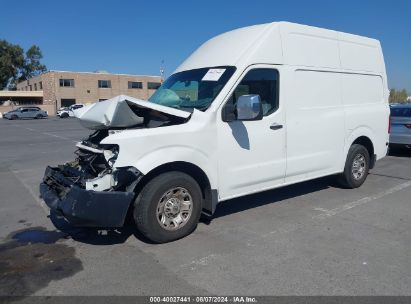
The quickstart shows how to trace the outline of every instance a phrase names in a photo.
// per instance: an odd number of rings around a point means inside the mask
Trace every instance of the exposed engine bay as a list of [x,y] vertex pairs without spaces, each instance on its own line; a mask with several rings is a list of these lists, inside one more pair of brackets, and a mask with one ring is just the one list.
[[86,190],[103,191],[129,191],[133,180],[137,180],[138,172],[135,168],[127,168],[120,170],[113,170],[113,166],[119,152],[119,147],[115,145],[105,145],[99,144],[103,139],[113,133],[120,132],[126,129],[137,129],[162,127],[184,123],[187,119],[163,113],[150,109],[140,107],[134,104],[127,104],[138,119],[141,123],[126,127],[111,127],[101,128],[95,131],[88,137],[84,139],[76,145],[79,148],[74,152],[77,156],[75,160],[58,166],[59,171],[74,184]]
[[190,112],[174,109],[125,96],[118,96],[112,99],[81,108],[74,113],[79,119],[81,124],[95,132],[77,144],[76,156],[75,160],[53,167],[47,167],[40,188],[41,195],[48,206],[62,215],[74,225],[91,226],[119,227],[123,225],[128,209],[135,196],[135,187],[144,175],[133,167],[115,167],[114,164],[119,153],[119,147],[115,145],[100,144],[102,140],[112,134],[126,130],[134,129],[157,128],[186,123],[191,115]]

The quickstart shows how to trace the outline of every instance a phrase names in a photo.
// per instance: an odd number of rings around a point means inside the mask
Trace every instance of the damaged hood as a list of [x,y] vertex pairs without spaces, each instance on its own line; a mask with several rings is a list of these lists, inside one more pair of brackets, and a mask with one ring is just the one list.
[[191,113],[181,110],[161,105],[124,95],[120,95],[110,99],[90,105],[84,107],[73,111],[75,116],[79,119],[81,124],[88,129],[97,130],[111,128],[118,128],[134,126],[143,123],[143,117],[136,115],[129,105],[135,105],[141,108],[145,108],[150,109],[170,115],[182,118],[186,118],[190,117]]

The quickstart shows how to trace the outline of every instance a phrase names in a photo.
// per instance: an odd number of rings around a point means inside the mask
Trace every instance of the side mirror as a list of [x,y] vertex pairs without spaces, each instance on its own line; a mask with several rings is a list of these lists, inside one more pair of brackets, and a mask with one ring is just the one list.
[[240,120],[248,121],[257,120],[261,120],[263,117],[263,113],[262,104],[260,98],[260,96],[255,94],[251,94],[249,95],[243,95],[238,98],[236,105],[237,119]]

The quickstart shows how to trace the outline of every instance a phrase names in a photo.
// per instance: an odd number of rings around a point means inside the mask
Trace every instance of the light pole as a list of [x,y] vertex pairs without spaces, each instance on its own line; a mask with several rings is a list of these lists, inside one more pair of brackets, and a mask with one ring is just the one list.
[[164,60],[162,60],[161,63],[160,69],[161,83],[163,83],[164,79]]

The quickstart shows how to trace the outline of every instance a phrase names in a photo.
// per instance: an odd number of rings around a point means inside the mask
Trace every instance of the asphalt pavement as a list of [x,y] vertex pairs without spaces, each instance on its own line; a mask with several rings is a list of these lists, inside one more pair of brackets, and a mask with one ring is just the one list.
[[159,245],[150,244],[142,238],[131,223],[120,229],[104,230],[74,228],[55,216],[48,217],[48,209],[39,197],[38,187],[46,167],[74,159],[75,143],[90,132],[81,127],[76,119],[49,118],[44,120],[0,121],[0,295],[239,295],[411,295],[411,151],[396,151],[377,163],[363,186],[352,191],[335,186],[332,178],[322,178],[221,203],[212,221],[203,220],[193,234],[176,242]]

